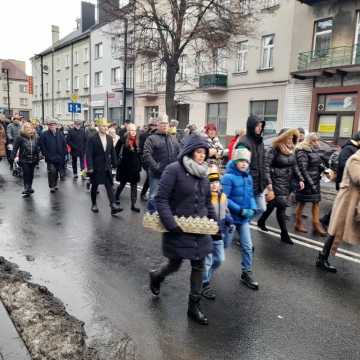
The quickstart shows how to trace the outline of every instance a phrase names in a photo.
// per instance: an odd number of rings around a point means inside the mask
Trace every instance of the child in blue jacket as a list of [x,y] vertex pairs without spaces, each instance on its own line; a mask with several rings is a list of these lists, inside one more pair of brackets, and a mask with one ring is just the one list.
[[257,207],[253,191],[253,180],[248,170],[251,157],[250,151],[244,147],[240,147],[234,151],[232,160],[227,165],[226,172],[221,181],[223,190],[228,199],[228,206],[237,230],[240,236],[240,243],[242,254],[242,270],[241,281],[251,289],[256,290],[260,287],[253,278],[251,274],[252,270],[253,256],[252,248],[253,248],[250,230],[250,222],[254,215]]

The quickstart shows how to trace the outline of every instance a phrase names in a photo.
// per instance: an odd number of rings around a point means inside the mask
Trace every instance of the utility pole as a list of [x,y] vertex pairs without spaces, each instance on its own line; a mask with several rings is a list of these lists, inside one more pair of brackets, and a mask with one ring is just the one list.
[[44,56],[40,55],[40,59],[41,73],[41,98],[42,116],[42,123],[44,126],[45,122],[44,107],[44,81],[43,64],[43,57]]
[[126,117],[126,110],[127,82],[127,54],[128,38],[127,40],[128,32],[128,20],[126,16],[124,16],[124,58],[123,67],[124,65],[123,74],[123,124],[125,123]]

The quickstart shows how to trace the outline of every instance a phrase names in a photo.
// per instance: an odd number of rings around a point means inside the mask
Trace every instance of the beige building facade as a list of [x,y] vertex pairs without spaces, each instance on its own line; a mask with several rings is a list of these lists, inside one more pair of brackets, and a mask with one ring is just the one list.
[[26,119],[31,119],[32,115],[32,78],[26,75],[26,66],[25,61],[13,60],[9,59],[9,60],[0,59],[0,113],[8,114],[10,109],[10,115],[17,113],[24,117]]
[[[245,128],[247,117],[253,112],[267,121],[267,133],[271,134],[284,127],[309,127],[313,82],[293,78],[290,73],[297,65],[297,55],[308,48],[307,38],[312,35],[313,17],[312,8],[295,0],[264,1],[255,32],[246,37],[238,37],[236,48],[224,51],[216,62],[216,66],[202,68],[194,54],[187,54],[181,60],[176,91],[176,99],[178,103],[178,119],[182,128],[188,123],[194,123],[201,127],[210,122],[217,125],[222,135],[232,135],[236,129]],[[149,118],[165,111],[164,86],[164,71],[158,64],[158,59],[144,59],[137,59],[136,70],[135,111],[137,120],[140,124],[147,123]]]

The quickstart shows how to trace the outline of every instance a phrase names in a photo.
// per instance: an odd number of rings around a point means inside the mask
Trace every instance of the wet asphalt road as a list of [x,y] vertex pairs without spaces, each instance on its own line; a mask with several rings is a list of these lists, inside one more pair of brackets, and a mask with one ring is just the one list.
[[[86,323],[86,330],[90,339],[104,339],[112,335],[131,338],[135,344],[138,359],[155,360],[205,359],[278,360],[360,360],[360,296],[360,264],[338,258],[333,260],[339,271],[337,275],[322,273],[314,267],[316,250],[299,245],[291,246],[281,244],[277,237],[256,231],[252,231],[255,248],[255,274],[261,289],[255,293],[240,284],[240,252],[236,245],[227,252],[227,260],[213,280],[219,296],[215,302],[204,302],[204,308],[210,320],[210,327],[200,327],[186,318],[189,266],[186,262],[180,272],[165,282],[160,299],[154,299],[148,291],[148,270],[162,263],[160,235],[143,230],[142,215],[131,213],[127,190],[122,196],[124,212],[116,217],[110,215],[105,193],[102,189],[99,200],[100,214],[90,213],[90,198],[81,179],[73,183],[70,175],[55,196],[48,193],[45,169],[42,165],[34,183],[35,195],[30,199],[21,199],[22,181],[11,177],[4,161],[0,165],[0,253],[33,275],[33,281],[45,285],[66,304],[69,312]],[[31,255],[36,260],[28,262],[25,255]]]

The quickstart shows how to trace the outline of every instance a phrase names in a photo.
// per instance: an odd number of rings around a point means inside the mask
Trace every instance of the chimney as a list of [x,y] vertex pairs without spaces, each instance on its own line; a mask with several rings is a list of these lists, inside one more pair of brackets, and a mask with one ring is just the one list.
[[52,45],[53,45],[57,42],[59,41],[60,33],[59,26],[53,25],[51,26],[52,36]]
[[102,25],[109,22],[116,20],[116,15],[117,11],[119,8],[119,0],[99,0],[97,1],[98,13],[98,24]]
[[86,31],[94,25],[95,25],[95,6],[94,4],[82,1],[81,4],[81,12],[80,29],[82,33]]

